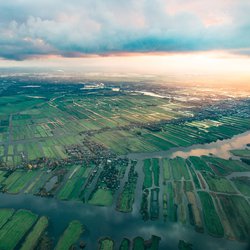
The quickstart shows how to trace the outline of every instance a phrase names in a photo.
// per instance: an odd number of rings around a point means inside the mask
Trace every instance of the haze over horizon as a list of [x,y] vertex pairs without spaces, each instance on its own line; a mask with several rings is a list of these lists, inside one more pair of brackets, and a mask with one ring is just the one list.
[[15,1],[0,1],[0,68],[31,67],[38,68],[49,67],[58,70],[71,70],[91,72],[153,74],[164,76],[169,76],[173,75],[184,81],[187,75],[195,80],[206,84],[206,80],[215,84],[232,84],[249,86],[250,78],[250,20],[248,14],[250,10],[250,2],[246,0],[240,1],[227,0],[215,1],[182,0],[132,1],[119,1],[109,0],[104,2],[96,1],[84,1],[74,0],[69,2],[64,0],[44,1],[19,0]]

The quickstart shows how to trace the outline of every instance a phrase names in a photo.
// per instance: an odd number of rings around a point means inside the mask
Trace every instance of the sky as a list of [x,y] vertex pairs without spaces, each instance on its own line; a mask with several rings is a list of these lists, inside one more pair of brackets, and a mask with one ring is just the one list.
[[0,67],[36,67],[51,66],[60,68],[77,67],[90,70],[117,71],[149,72],[157,74],[181,74],[181,72],[193,74],[212,74],[222,77],[235,78],[239,77],[240,81],[249,82],[250,78],[249,70],[250,66],[250,0],[125,0],[107,0],[103,1],[93,0],[0,0]]

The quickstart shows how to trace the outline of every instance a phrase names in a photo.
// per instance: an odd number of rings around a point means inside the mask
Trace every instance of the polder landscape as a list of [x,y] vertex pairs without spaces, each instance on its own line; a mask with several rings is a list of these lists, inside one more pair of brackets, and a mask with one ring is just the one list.
[[229,95],[225,90],[219,90],[215,93],[208,88],[194,86],[181,88],[174,86],[136,82],[83,80],[67,78],[33,77],[29,75],[1,76],[0,87],[0,250],[17,249],[97,249],[101,250],[182,249],[245,249],[249,248],[250,223],[250,100],[247,94]]

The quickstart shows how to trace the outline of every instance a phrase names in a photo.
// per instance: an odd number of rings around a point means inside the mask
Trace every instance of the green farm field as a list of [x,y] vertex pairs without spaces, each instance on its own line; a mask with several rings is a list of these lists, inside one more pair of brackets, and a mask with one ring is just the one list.
[[0,248],[4,250],[14,249],[17,245],[18,243],[24,236],[37,220],[37,215],[34,214],[29,211],[23,210],[18,210],[11,218],[0,230]]
[[224,234],[224,230],[221,223],[220,219],[216,211],[212,198],[208,193],[204,192],[198,192],[199,198],[200,198],[203,210],[204,221],[209,234],[213,235],[217,237],[222,237]]
[[68,250],[72,245],[78,241],[81,235],[84,231],[82,224],[78,221],[72,221],[65,230],[62,235],[57,244],[55,248],[57,250]]
[[195,99],[187,89],[176,88],[152,87],[152,94],[148,95],[136,88],[143,83],[105,82],[102,88],[83,88],[91,84],[80,79],[78,84],[70,84],[52,83],[45,78],[29,86],[26,81],[18,81],[7,90],[0,83],[0,194],[2,201],[0,212],[0,250],[57,249],[83,249],[158,250],[185,248],[189,249],[193,242],[188,242],[187,236],[194,240],[194,249],[199,249],[207,244],[208,248],[233,250],[231,245],[242,250],[247,244],[250,230],[247,222],[250,220],[249,144],[250,119],[248,114],[249,100],[220,96],[210,102],[198,87],[194,89]]

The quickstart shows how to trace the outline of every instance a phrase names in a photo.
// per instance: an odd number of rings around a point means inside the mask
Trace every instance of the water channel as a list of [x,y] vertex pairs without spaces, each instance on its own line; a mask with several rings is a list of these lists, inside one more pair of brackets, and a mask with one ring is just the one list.
[[[76,201],[61,201],[54,198],[43,198],[28,194],[11,195],[9,194],[0,194],[0,207],[4,208],[27,209],[39,215],[45,215],[50,219],[49,234],[53,235],[55,243],[56,242],[70,221],[76,219],[82,222],[86,230],[83,236],[83,240],[87,243],[87,249],[97,249],[97,240],[104,236],[111,236],[116,242],[115,249],[118,249],[122,238],[125,237],[132,239],[137,236],[141,236],[148,240],[153,234],[161,237],[160,249],[165,250],[170,249],[177,249],[179,240],[184,240],[193,243],[194,249],[215,250],[213,249],[242,250],[248,249],[249,245],[245,243],[212,237],[205,233],[197,233],[190,224],[183,225],[179,223],[164,222],[162,215],[158,221],[143,221],[139,212],[140,207],[141,187],[143,181],[141,169],[140,169],[133,212],[128,214],[117,212],[114,208],[93,206]],[[173,157],[178,156],[187,157],[191,155],[203,155],[212,153],[217,156],[227,158],[231,156],[229,150],[243,148],[250,142],[250,131],[236,136],[228,140],[218,141],[213,143],[200,145],[195,145],[185,148],[176,148],[168,151],[145,154],[129,154],[130,158],[140,160],[153,157]],[[141,168],[142,164],[136,167]]]

